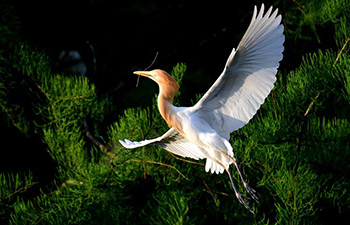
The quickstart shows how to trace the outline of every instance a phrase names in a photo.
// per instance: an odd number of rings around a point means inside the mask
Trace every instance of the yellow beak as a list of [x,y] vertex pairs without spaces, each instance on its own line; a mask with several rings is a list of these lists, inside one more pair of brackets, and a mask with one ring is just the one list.
[[133,74],[139,75],[147,77],[152,77],[153,76],[150,71],[134,71]]

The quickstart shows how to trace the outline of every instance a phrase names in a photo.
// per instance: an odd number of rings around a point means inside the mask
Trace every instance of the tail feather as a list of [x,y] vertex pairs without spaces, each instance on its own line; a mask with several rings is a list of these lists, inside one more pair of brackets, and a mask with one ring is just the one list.
[[215,173],[214,172],[217,174],[222,173],[225,171],[224,167],[216,162],[209,158],[207,158],[205,167],[205,171],[207,172],[211,171],[211,173]]

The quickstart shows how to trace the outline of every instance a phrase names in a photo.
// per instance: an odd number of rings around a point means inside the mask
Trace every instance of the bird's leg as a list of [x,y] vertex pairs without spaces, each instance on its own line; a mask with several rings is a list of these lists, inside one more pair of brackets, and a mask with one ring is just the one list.
[[247,204],[244,199],[244,198],[248,199],[248,197],[239,193],[238,189],[233,181],[232,175],[231,174],[231,170],[229,166],[227,167],[225,167],[222,163],[217,160],[213,160],[217,163],[223,167],[226,171],[228,175],[233,188],[235,192],[235,194],[240,203],[253,214],[254,214],[254,212]]
[[254,212],[247,204],[244,199],[244,198],[248,198],[247,197],[243,195],[240,193],[239,193],[238,189],[233,181],[233,178],[232,177],[230,168],[226,169],[226,171],[229,177],[231,183],[235,192],[235,194],[240,203],[253,214],[254,214]]
[[255,194],[256,191],[252,188],[249,185],[245,180],[243,174],[240,169],[237,162],[236,158],[234,156],[230,158],[234,159],[233,160],[233,162],[236,168],[243,183],[245,188],[249,194],[252,198],[253,199],[258,203],[259,203],[258,200],[257,196]]
[[[252,188],[249,185],[245,180],[243,174],[240,169],[237,162],[236,158],[233,156],[231,156],[225,152],[216,149],[212,149],[220,153],[226,155],[227,157],[231,159],[235,166],[243,183],[245,188],[251,197],[259,204],[257,196],[255,194],[256,191]],[[217,162],[218,163],[224,167],[225,168],[221,163]],[[231,174],[228,175],[231,176]]]

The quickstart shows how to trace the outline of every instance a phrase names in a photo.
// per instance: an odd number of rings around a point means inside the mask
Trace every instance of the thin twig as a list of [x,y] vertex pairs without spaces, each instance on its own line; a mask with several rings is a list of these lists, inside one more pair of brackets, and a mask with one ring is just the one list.
[[[146,179],[146,172],[145,157],[145,147],[141,147],[143,148],[141,149],[143,162],[142,164],[144,172],[144,179]],[[142,141],[144,138],[144,134],[142,129],[140,128],[139,128],[141,135]]]
[[[301,147],[302,138],[304,129],[305,129],[306,121],[306,120],[302,120],[300,124],[296,140],[296,148],[295,165],[294,171],[296,174],[299,164],[299,155]],[[307,109],[304,114],[304,117],[307,117],[309,114],[314,105],[316,100],[319,98],[320,94],[320,93],[321,92],[317,93],[315,97],[311,103],[309,105]]]
[[205,165],[205,164],[198,162],[193,161],[184,159],[182,158],[177,157],[175,154],[169,152],[175,159],[183,161],[189,163],[199,165],[204,167]]
[[107,183],[110,178],[113,171],[116,166],[112,161],[111,159],[110,164],[111,164],[111,168],[106,178],[104,179],[103,186],[106,186]]
[[293,1],[297,6],[298,10],[306,17],[306,14],[304,10],[302,9],[303,7],[298,1],[294,0]]
[[269,168],[263,163],[257,160],[255,160],[255,162],[267,171],[270,175],[275,183],[277,182],[277,180],[274,175],[270,168]]
[[313,31],[316,37],[318,42],[320,43],[320,40],[316,32],[316,28],[315,24],[312,20],[312,19],[309,18],[303,9],[303,7],[298,1],[294,0],[292,1],[297,5],[297,9],[303,14],[304,18],[310,22],[312,31]]
[[[189,179],[176,168],[173,166],[163,163],[154,161],[146,160],[144,162],[152,164],[156,164],[161,166],[165,166],[173,169],[180,175],[187,180]],[[139,162],[143,162],[143,160],[131,159],[130,160],[130,161]]]
[[[148,70],[152,65],[153,67],[153,65],[155,62],[158,56],[159,52],[156,52],[156,54],[152,62],[149,66],[144,69],[144,71]],[[138,87],[140,75],[139,75],[137,79],[136,87]]]
[[58,99],[63,100],[73,100],[86,98],[91,96],[95,95],[95,93],[91,93],[86,95],[77,96],[69,97],[63,97],[56,95],[51,94],[44,92],[43,88],[39,85],[36,82],[37,87],[39,88],[41,92],[47,96],[51,96]]
[[346,46],[350,40],[350,38],[348,37],[344,44],[342,48],[338,54],[334,63],[333,66],[333,68],[338,61],[340,57],[340,56],[345,49]]
[[320,95],[320,91],[319,94],[318,92],[314,99],[310,104],[305,113],[304,114],[305,117],[308,115],[313,106],[315,102],[315,99],[316,101],[319,97]]
[[57,128],[60,128],[58,123],[58,119],[54,105],[52,104],[48,96],[49,96],[49,94],[45,92],[43,88],[37,83],[35,82],[36,87],[40,90],[42,94],[44,94],[47,99],[50,106],[53,112],[53,115],[55,119],[55,123]]
[[14,118],[13,117],[13,116],[5,106],[5,104],[4,106],[1,102],[0,105],[0,106],[2,109],[6,114],[11,121],[14,126],[21,131],[22,131],[22,129],[19,124],[16,123]]
[[142,162],[144,173],[144,179],[146,179],[146,173],[147,175],[146,170],[146,166],[145,159],[144,148],[142,148],[142,154],[143,164]]
[[68,179],[68,180],[61,184],[61,188],[64,188],[69,185],[79,185],[79,186],[84,184],[83,182],[72,179]]
[[111,158],[114,158],[115,156],[115,154],[110,151],[110,149],[101,143],[90,133],[88,125],[87,120],[83,114],[83,122],[85,130],[85,132],[86,136],[90,139],[92,143],[98,147]]
[[227,197],[234,197],[232,196],[234,195],[230,194],[223,192],[221,192],[217,193]]
[[204,179],[202,180],[208,192],[211,196],[213,199],[216,206],[218,207],[218,204],[216,199],[213,193],[207,184]]
[[57,98],[65,101],[80,99],[82,99],[95,95],[95,93],[91,93],[91,94],[80,96],[66,97],[58,97],[57,95]]
[[153,66],[158,56],[159,52],[156,52],[156,54],[152,62],[149,66],[144,69],[144,70],[148,70],[149,68]]
[[51,196],[61,193],[61,191],[69,185],[81,186],[85,184],[81,181],[78,181],[73,179],[69,179],[67,180],[61,184],[61,186],[55,190],[49,193],[48,192],[48,196]]
[[[2,199],[9,199],[18,194],[21,192],[22,192],[30,188],[39,183],[40,182],[35,182],[31,183],[27,185],[24,187],[22,187],[18,189],[12,193],[3,198]],[[1,201],[1,198],[0,200]]]
[[271,94],[273,106],[276,118],[277,120],[278,116],[278,112],[277,110],[276,103],[274,93],[275,92],[271,91]]

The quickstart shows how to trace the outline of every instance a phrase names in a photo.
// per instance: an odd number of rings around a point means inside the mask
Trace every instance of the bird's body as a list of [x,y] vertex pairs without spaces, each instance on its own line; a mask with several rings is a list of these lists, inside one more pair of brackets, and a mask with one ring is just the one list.
[[229,176],[237,197],[244,206],[252,211],[245,202],[232,180],[229,168],[230,164],[234,163],[246,189],[253,199],[257,200],[254,192],[245,181],[234,156],[232,147],[229,141],[231,132],[244,126],[256,113],[272,89],[276,78],[277,68],[282,57],[284,37],[283,32],[283,27],[280,23],[282,17],[277,15],[277,9],[272,13],[272,6],[263,16],[264,4],[258,14],[255,6],[252,20],[246,32],[238,46],[237,51],[233,49],[220,76],[198,103],[191,107],[177,107],[172,104],[174,96],[179,91],[179,86],[171,76],[163,70],[139,71],[133,73],[148,77],[153,80],[159,85],[158,106],[161,115],[171,128],[163,135],[155,139],[138,142],[132,142],[128,140],[120,141],[125,148],[135,148],[150,144],[155,144],[177,155],[197,159],[206,159],[205,170],[217,173],[227,172]]

